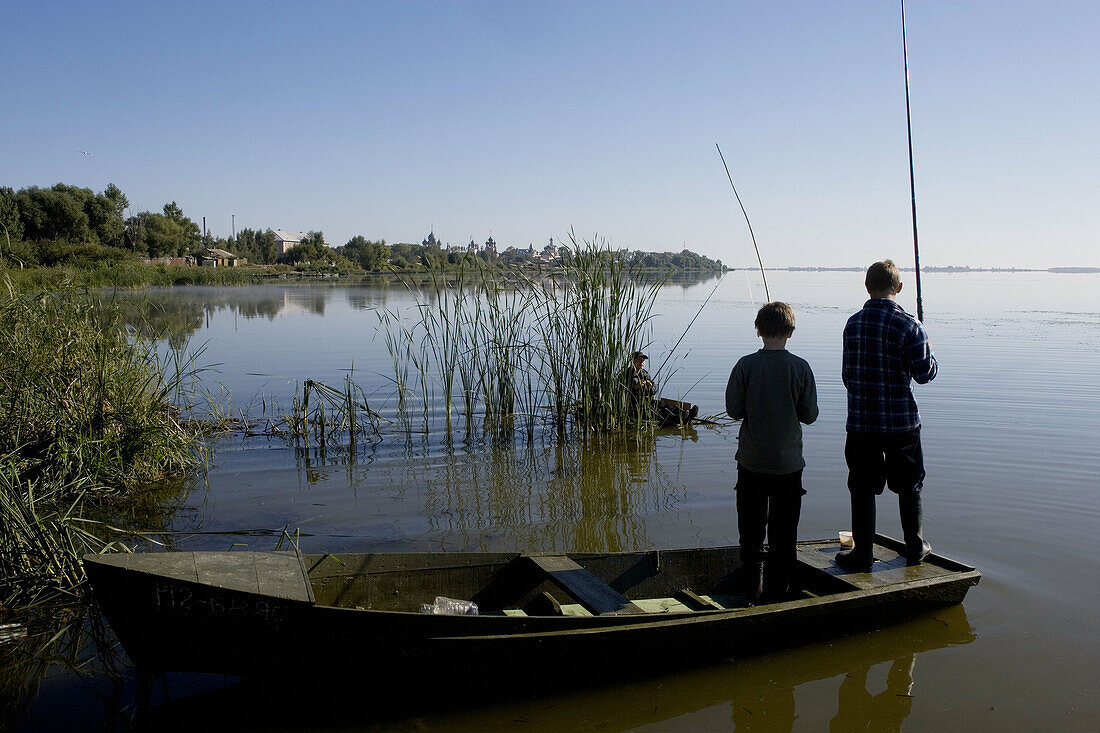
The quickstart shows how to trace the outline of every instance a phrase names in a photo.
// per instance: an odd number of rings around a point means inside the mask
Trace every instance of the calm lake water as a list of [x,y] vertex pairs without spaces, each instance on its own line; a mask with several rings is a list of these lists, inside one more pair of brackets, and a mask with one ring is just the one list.
[[[737,730],[767,731],[874,730],[1095,730],[1100,708],[1096,679],[1100,678],[1100,562],[1093,547],[1100,524],[1096,484],[1100,469],[1100,274],[934,273],[923,276],[925,320],[941,370],[938,379],[917,389],[928,474],[925,491],[926,535],[938,552],[977,567],[984,574],[963,605],[873,632],[686,672],[590,690],[431,712],[411,699],[406,715],[378,719],[368,697],[314,710],[309,699],[280,702],[290,710],[266,716],[256,697],[224,688],[222,678],[173,676],[158,728],[204,730],[214,714],[237,730],[310,729]],[[297,450],[278,439],[237,436],[219,441],[207,481],[195,487],[174,517],[172,541],[181,549],[273,549],[278,529],[300,530],[303,552],[402,550],[623,550],[732,544],[737,542],[733,492],[737,426],[726,419],[720,425],[658,435],[633,447],[559,445],[539,440],[506,449],[446,440],[442,431],[390,433],[379,443],[348,453]],[[204,383],[253,417],[288,406],[306,378],[339,386],[350,369],[380,412],[393,411],[392,369],[384,341],[375,337],[379,308],[408,312],[412,302],[403,288],[381,285],[285,284],[236,289],[197,288],[151,291],[140,297],[164,304],[163,317],[193,330],[189,348],[203,347]],[[822,416],[805,430],[805,496],[799,538],[833,537],[849,525],[844,450],[845,397],[840,379],[841,329],[866,298],[858,272],[769,272],[771,295],[794,306],[799,324],[788,348],[808,360],[816,375]],[[710,296],[664,372],[663,394],[699,404],[703,414],[721,413],[726,380],[735,358],[760,347],[751,323],[764,294],[759,275],[737,271],[711,282],[666,285],[656,304],[650,369],[656,369]],[[17,726],[23,730],[123,728],[114,710],[132,703],[132,670],[122,688],[57,667],[44,680],[35,706]],[[879,532],[901,536],[890,494],[879,501]],[[450,674],[425,659],[426,696]],[[900,302],[915,311],[911,272]]]

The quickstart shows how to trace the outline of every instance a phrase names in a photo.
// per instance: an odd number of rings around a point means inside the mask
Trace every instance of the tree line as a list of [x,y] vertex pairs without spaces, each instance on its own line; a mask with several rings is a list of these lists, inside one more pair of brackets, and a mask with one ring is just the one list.
[[202,248],[203,243],[199,227],[187,217],[174,201],[166,204],[161,212],[143,211],[127,216],[130,205],[126,196],[116,185],[110,184],[101,192],[62,183],[49,188],[30,186],[16,191],[9,187],[0,187],[0,227],[2,234],[0,257],[7,261],[28,265],[83,264],[125,256],[158,257],[175,257],[190,254]]
[[326,245],[322,231],[311,231],[299,244],[280,256],[274,230],[241,229],[233,239],[202,232],[197,223],[187,216],[175,201],[166,203],[160,212],[131,212],[128,198],[114,183],[110,184],[101,192],[62,183],[46,188],[30,186],[18,190],[0,186],[0,261],[23,266],[71,264],[89,266],[103,261],[140,258],[179,258],[198,254],[209,248],[224,249],[247,259],[250,263],[299,265],[306,262],[332,264],[346,268],[380,269],[388,263],[389,251],[384,242],[371,242],[358,235],[337,251]]
[[[175,201],[166,203],[161,211],[129,213],[130,205],[124,193],[112,182],[99,194],[88,188],[59,183],[51,187],[0,188],[0,262],[23,266],[71,264],[85,266],[118,259],[187,257],[211,248],[226,249],[253,264],[285,264],[289,266],[373,271],[419,268],[435,262],[456,266],[477,257],[483,264],[502,267],[517,267],[549,259],[556,254],[551,246],[544,249],[538,259],[530,249],[509,247],[498,254],[494,251],[442,248],[438,242],[386,244],[385,240],[372,241],[358,234],[336,248],[327,245],[322,231],[310,231],[299,244],[279,255],[275,231],[244,228],[232,238],[215,237],[187,217]],[[678,253],[633,253],[628,256],[646,269],[721,271],[723,264],[685,249]],[[559,250],[568,257],[568,248]]]

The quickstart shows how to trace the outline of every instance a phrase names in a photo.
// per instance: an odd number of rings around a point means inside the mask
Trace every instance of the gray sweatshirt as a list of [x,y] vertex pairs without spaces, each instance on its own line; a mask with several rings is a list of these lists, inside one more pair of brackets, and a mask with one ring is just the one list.
[[726,390],[726,410],[733,419],[741,421],[736,461],[751,471],[768,474],[793,473],[806,467],[802,452],[802,431],[800,423],[811,424],[818,418],[816,386],[811,368],[805,360],[785,350],[761,350],[740,359],[733,368]]

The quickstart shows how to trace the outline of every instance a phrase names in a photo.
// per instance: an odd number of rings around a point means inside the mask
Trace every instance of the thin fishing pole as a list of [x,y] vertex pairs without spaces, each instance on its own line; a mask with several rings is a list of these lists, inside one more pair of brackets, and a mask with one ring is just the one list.
[[665,358],[654,372],[654,377],[659,374],[668,360],[678,347],[688,332],[718,288],[724,278],[724,275],[719,276],[718,281],[712,290],[682,333],[679,338],[670,351],[666,354]]
[[901,0],[901,18],[903,45],[903,55],[905,78],[906,106],[909,163],[914,254],[916,278],[916,301],[917,317],[919,321],[923,321],[923,309],[921,285],[921,272],[919,254],[914,169],[910,106],[910,95],[905,23],[904,0]]
[[716,147],[718,151],[737,201],[740,206],[747,223],[757,256],[762,277],[764,284],[767,302],[771,302],[771,300],[761,256],[749,218],[734,184],[723,155],[717,142]]

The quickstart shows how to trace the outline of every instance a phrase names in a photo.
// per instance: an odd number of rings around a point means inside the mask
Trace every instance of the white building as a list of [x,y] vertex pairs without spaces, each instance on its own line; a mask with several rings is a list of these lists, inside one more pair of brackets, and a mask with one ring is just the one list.
[[306,234],[289,232],[284,230],[274,229],[275,240],[276,255],[286,254],[286,251],[300,244]]

